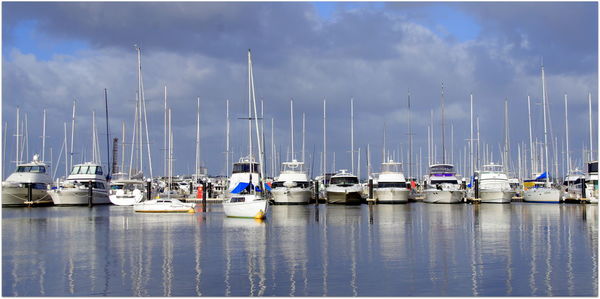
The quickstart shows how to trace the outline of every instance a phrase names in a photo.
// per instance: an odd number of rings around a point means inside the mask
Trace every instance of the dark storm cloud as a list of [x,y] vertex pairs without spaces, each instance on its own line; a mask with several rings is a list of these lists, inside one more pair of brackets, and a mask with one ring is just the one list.
[[[481,117],[482,139],[494,145],[502,139],[502,111],[504,98],[508,98],[511,106],[512,136],[516,142],[526,139],[526,95],[540,99],[539,57],[544,55],[548,88],[559,130],[562,93],[570,94],[573,115],[586,115],[588,90],[597,95],[595,65],[597,46],[586,41],[597,40],[595,25],[580,31],[581,37],[566,36],[588,23],[571,19],[569,6],[539,5],[545,13],[537,12],[535,5],[522,7],[517,16],[527,15],[551,28],[558,26],[548,20],[551,11],[562,9],[573,24],[542,34],[554,36],[552,44],[540,36],[545,27],[530,21],[520,23],[511,17],[510,3],[498,4],[497,15],[480,3],[454,4],[444,2],[473,16],[481,27],[479,37],[473,40],[459,41],[443,31],[427,11],[436,3],[390,3],[391,11],[370,6],[358,8],[344,5],[329,18],[322,19],[310,3],[135,3],[109,2],[105,3],[3,3],[5,47],[11,48],[10,30],[24,21],[36,21],[35,31],[48,39],[85,41],[89,48],[70,55],[58,55],[47,61],[38,59],[27,49],[16,49],[3,59],[3,117],[9,124],[9,132],[14,129],[14,110],[17,103],[39,119],[40,102],[49,109],[56,154],[62,140],[62,121],[68,121],[72,98],[79,99],[81,145],[88,143],[91,109],[103,110],[102,89],[109,88],[112,134],[120,137],[120,124],[124,119],[130,131],[133,114],[136,83],[134,42],[141,44],[145,91],[148,107],[151,139],[155,161],[161,161],[163,84],[167,83],[175,120],[176,168],[181,174],[194,154],[196,96],[202,99],[203,156],[212,174],[223,173],[225,99],[231,99],[232,137],[236,159],[245,153],[245,122],[236,120],[247,112],[246,49],[252,48],[257,96],[265,101],[266,135],[269,144],[271,118],[275,119],[275,138],[284,160],[289,142],[289,98],[295,98],[297,149],[300,141],[300,116],[305,111],[307,119],[307,151],[316,146],[317,166],[322,137],[322,100],[327,97],[329,163],[335,150],[338,168],[349,167],[349,98],[355,97],[355,142],[363,150],[370,143],[375,165],[380,156],[383,122],[387,123],[390,151],[406,143],[406,96],[411,90],[416,149],[422,147],[424,164],[427,153],[426,129],[434,109],[435,133],[439,152],[439,114],[442,81],[445,87],[447,142],[450,134],[450,123],[454,123],[457,157],[468,132],[468,95],[474,93],[476,114]],[[586,132],[572,131],[571,139],[578,147]],[[576,4],[571,18],[589,18]]]

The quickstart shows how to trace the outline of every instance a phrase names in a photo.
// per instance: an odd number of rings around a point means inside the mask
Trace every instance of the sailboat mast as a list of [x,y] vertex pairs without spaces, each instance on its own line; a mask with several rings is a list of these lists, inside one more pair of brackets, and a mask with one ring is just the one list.
[[42,161],[45,161],[45,148],[46,130],[46,109],[44,109],[43,112],[43,119],[42,138]]
[[200,142],[199,144],[200,138],[200,99],[198,96],[197,101],[197,117],[196,121],[197,123],[196,130],[196,134],[195,161],[195,169],[194,173],[197,181],[199,176],[200,158]]
[[[121,156],[121,164],[120,171],[121,173],[125,173],[124,169],[125,151],[125,121],[122,121],[122,134],[121,141],[122,147]],[[166,172],[165,175],[166,177]],[[166,154],[166,151],[165,152]],[[166,170],[166,167],[165,168]]]
[[527,98],[528,104],[528,113],[529,133],[530,150],[531,166],[531,175],[532,177],[535,170],[534,169],[534,149],[532,135],[531,113],[530,97],[529,94]]
[[409,90],[408,92],[408,121],[409,141],[409,170],[408,177],[411,178],[413,177],[413,161],[412,163],[413,155],[413,137],[411,125],[411,104],[410,97],[411,95]]
[[[549,164],[548,159],[548,149],[547,130],[546,104],[547,106],[546,100],[545,79],[544,72],[544,68],[542,63],[541,67],[542,81],[543,110],[544,128],[544,142],[545,168],[544,166],[545,171],[548,171]],[[549,183],[549,176],[547,173],[546,178],[546,183]]]
[[383,140],[382,157],[382,163],[383,163],[387,162],[386,151],[386,123],[384,120],[383,135]]
[[168,137],[167,128],[167,116],[168,118],[167,111],[167,87],[165,84],[164,89],[164,138],[163,143],[164,161],[164,167],[163,171],[165,176],[168,176],[168,160],[167,141],[167,135]]
[[252,157],[252,123],[252,118],[251,114],[252,108],[252,87],[251,74],[252,70],[251,61],[251,53],[249,49],[247,54],[248,58],[248,122],[249,120],[248,127],[248,133],[249,155],[249,159],[253,158]]
[[69,167],[68,169],[69,164],[68,163],[66,151],[67,149],[67,141],[68,143],[67,134],[67,122],[64,122],[64,141],[63,145],[65,153],[65,179],[68,175],[68,173]]
[[138,136],[137,134],[138,145],[137,149],[138,151],[137,155],[139,159],[138,164],[138,171],[143,173],[143,148],[142,144],[143,140],[142,125],[142,99],[141,76],[141,49],[138,47],[136,47],[137,53],[137,60],[138,68],[137,66],[138,84],[137,100],[138,112],[138,117],[137,122],[138,129],[137,127]]
[[474,174],[474,162],[473,143],[474,139],[473,132],[473,95],[471,92],[470,97],[470,137],[469,141],[470,153],[470,164],[471,168],[469,174],[470,176]]
[[[591,93],[588,93],[588,97],[589,115],[589,148],[590,152],[589,157],[589,161],[590,161],[594,160],[593,155],[593,134],[592,115],[592,106]],[[599,153],[600,151],[600,145],[599,147]],[[600,128],[599,126],[599,130],[600,132]]]
[[505,97],[504,106],[504,156],[503,160],[504,167],[504,171],[508,173],[509,167],[509,162],[508,160],[509,154],[508,125],[509,127],[508,120],[508,101]]
[[[326,133],[326,100],[324,97],[323,102],[323,161],[324,171],[323,175],[327,174],[327,152]],[[325,181],[325,176],[324,179]]]
[[[302,153],[301,158],[302,156],[302,162],[305,162],[305,114],[303,111],[302,116]],[[314,160],[314,158],[313,158],[310,160]],[[312,170],[311,171],[312,173]]]
[[441,86],[441,120],[442,140],[442,163],[445,164],[446,162],[446,157],[445,142],[445,138],[444,109],[444,85],[442,81]]
[[70,155],[70,161],[69,166],[73,166],[73,157],[74,153],[73,152],[74,148],[74,144],[75,124],[75,118],[76,104],[76,100],[73,100],[72,117],[71,132],[71,136]]
[[255,90],[254,86],[252,65],[250,53],[250,49],[249,51],[250,75],[252,91],[252,98],[254,109],[254,116],[256,132],[257,137],[257,141],[259,160],[259,183],[261,187],[261,190],[264,190],[263,180],[264,166],[263,159],[263,155],[261,139],[261,135],[259,130],[258,117],[256,105],[256,101]]
[[354,162],[354,103],[353,105],[354,101],[352,97],[351,100],[351,151],[350,149],[351,155],[351,165],[352,173],[354,174],[355,169]]
[[16,149],[15,154],[16,152],[16,157],[15,162],[17,167],[20,163],[19,154],[20,136],[19,132],[20,126],[20,108],[21,107],[17,106],[16,121]]
[[294,160],[295,158],[294,147],[294,124],[293,105],[293,99],[290,99],[290,123],[291,141],[290,139],[291,145],[291,160]]
[[106,126],[106,140],[107,152],[107,156],[108,176],[109,174],[109,177],[113,170],[114,171],[111,167],[110,158],[110,147],[109,142],[110,144],[109,127],[108,104],[107,95],[107,90],[105,87],[104,91],[105,105]]
[[571,164],[569,152],[569,136],[568,117],[568,100],[566,92],[564,96],[565,112],[565,129],[566,141],[565,139],[566,145],[566,160],[567,172],[571,170]]
[[92,162],[95,163],[96,163],[96,133],[95,114],[95,110],[93,110],[92,113]]
[[226,100],[226,176],[229,177],[229,166],[230,160],[229,162],[230,150],[230,127],[229,106],[229,100]]

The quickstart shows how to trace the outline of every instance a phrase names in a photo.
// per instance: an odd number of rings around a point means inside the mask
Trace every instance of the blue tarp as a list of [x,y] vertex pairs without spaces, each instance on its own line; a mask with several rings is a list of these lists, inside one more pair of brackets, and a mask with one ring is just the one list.
[[249,183],[243,182],[241,182],[229,193],[238,194],[244,190],[248,187]]
[[[229,193],[238,194],[245,190],[251,184],[246,182],[241,182]],[[254,188],[256,192],[262,192],[259,186],[254,186],[252,185]],[[267,190],[268,190],[272,189],[267,185],[265,185]]]
[[547,178],[548,175],[547,172],[542,173],[540,176],[539,175],[536,179],[536,180],[540,179],[544,179]]
[[468,188],[472,188],[473,187],[474,177],[475,176],[471,176],[471,178],[469,184],[467,186]]
[[264,184],[265,188],[267,191],[271,191],[271,187],[267,184]]

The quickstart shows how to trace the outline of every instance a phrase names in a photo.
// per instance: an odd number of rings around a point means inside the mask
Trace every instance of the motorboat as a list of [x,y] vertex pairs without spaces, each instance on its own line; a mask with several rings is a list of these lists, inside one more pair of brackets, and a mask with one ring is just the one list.
[[259,164],[251,157],[240,158],[239,162],[233,164],[232,174],[228,190],[229,196],[223,200],[223,207],[224,213],[227,217],[250,218],[257,218],[261,219],[266,217],[268,206],[268,201],[262,197],[263,191],[260,186]]
[[454,165],[450,164],[435,164],[430,166],[429,175],[426,181],[427,188],[424,191],[425,197],[423,201],[427,203],[462,203],[465,196],[465,191],[461,189],[454,169]]
[[492,163],[488,165],[484,165],[482,171],[476,171],[476,180],[478,180],[479,196],[482,203],[510,203],[516,192],[510,187],[508,176],[503,170],[503,166]]
[[118,180],[112,180],[110,184],[109,198],[111,202],[115,205],[124,206],[130,206],[136,203],[138,203],[144,200],[146,191],[145,182],[141,180],[116,179]]
[[327,203],[332,204],[362,204],[362,188],[356,175],[347,172],[347,170],[340,170],[340,172],[332,176],[330,180],[329,185],[326,189],[327,197]]
[[592,161],[587,163],[586,186],[586,192],[585,196],[589,201],[591,203],[598,203],[598,200],[600,197],[599,174],[598,176],[598,161]]
[[374,196],[378,203],[404,203],[408,202],[409,189],[408,189],[405,177],[402,171],[402,164],[391,160],[382,163],[382,169],[377,178],[377,186],[373,189]]
[[584,195],[586,177],[584,173],[578,169],[573,169],[575,170],[569,172],[565,178],[562,185],[561,190],[561,196],[563,200],[579,200],[584,198],[585,193]]
[[[34,205],[50,205],[53,203],[48,190],[52,184],[52,179],[49,174],[49,166],[39,160],[39,155],[35,154],[31,163],[19,164],[16,169],[2,184],[2,206],[18,206],[31,204]],[[29,187],[31,187],[31,201],[29,201]]]
[[108,194],[108,185],[101,165],[93,162],[87,162],[82,164],[78,164],[73,167],[70,174],[62,184],[49,192],[55,205],[84,205],[89,204],[90,196],[90,185],[92,190],[91,204],[95,205],[102,204],[110,204],[110,200]]
[[307,175],[303,168],[305,162],[299,162],[294,159],[290,162],[286,162],[282,163],[283,169],[279,176],[271,185],[271,192],[273,196],[273,200],[275,204],[308,204],[310,200],[312,193],[309,180]]

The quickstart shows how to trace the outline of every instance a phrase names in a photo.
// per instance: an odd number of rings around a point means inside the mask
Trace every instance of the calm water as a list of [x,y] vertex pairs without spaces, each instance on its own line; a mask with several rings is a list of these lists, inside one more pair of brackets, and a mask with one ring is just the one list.
[[573,295],[598,296],[598,205],[538,204],[516,203],[511,204],[449,205],[411,203],[406,205],[344,206],[273,206],[268,219],[263,223],[253,220],[224,218],[221,204],[208,205],[208,213],[184,214],[133,214],[131,207],[106,206],[94,207],[2,208],[2,296],[224,296],[276,295],[281,296],[489,296],[516,295],[564,296]]

